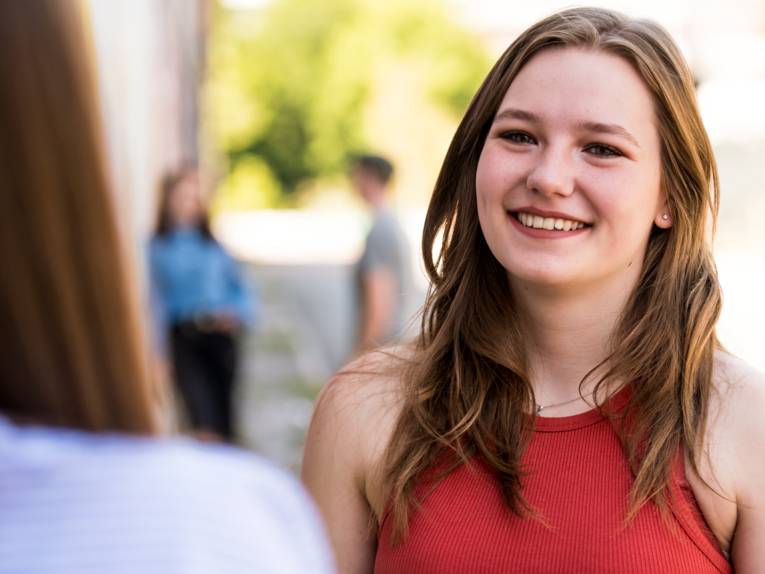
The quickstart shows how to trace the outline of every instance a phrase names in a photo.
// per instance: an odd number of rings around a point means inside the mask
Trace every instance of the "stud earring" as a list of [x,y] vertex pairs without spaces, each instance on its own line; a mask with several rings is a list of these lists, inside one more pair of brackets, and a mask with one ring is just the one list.
[[669,215],[667,213],[663,213],[665,214],[662,214],[661,219],[664,221],[668,221],[669,219]]

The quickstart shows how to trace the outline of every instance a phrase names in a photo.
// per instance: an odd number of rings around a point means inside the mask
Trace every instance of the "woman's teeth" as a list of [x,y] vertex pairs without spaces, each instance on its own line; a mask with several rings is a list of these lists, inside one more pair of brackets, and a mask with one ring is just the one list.
[[521,212],[517,212],[516,217],[524,226],[537,229],[556,230],[568,231],[572,230],[576,230],[586,227],[583,222],[576,221],[558,218],[548,218]]

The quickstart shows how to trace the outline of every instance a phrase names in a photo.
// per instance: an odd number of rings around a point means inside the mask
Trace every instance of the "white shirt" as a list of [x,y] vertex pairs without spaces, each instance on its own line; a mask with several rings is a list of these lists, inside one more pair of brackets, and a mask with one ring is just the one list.
[[178,439],[145,439],[115,435],[97,435],[60,429],[15,426],[0,416],[0,574],[113,574],[160,573],[164,574],[263,573],[330,574],[334,569],[322,526],[310,500],[294,478],[261,459],[233,448],[198,444]]

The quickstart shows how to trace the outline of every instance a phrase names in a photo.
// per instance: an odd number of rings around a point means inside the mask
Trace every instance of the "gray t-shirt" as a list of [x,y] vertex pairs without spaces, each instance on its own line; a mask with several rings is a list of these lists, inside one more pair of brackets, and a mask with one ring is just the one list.
[[396,289],[397,299],[392,331],[384,338],[387,340],[400,335],[408,318],[409,304],[411,293],[410,259],[405,236],[396,218],[392,212],[386,209],[381,209],[375,213],[371,228],[367,236],[363,253],[357,265],[357,282],[359,289],[359,304],[362,304],[360,287],[363,276],[377,269],[385,269],[391,272],[396,281]]

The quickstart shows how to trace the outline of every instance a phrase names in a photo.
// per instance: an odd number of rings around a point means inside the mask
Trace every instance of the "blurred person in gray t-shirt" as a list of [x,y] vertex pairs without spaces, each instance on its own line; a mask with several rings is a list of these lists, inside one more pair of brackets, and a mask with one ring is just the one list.
[[366,239],[363,253],[357,264],[356,277],[359,306],[359,317],[356,348],[359,352],[390,341],[401,333],[404,325],[407,293],[410,289],[410,263],[404,234],[387,201],[387,192],[394,169],[390,161],[378,156],[364,155],[355,160],[351,173],[352,185],[371,209],[373,218],[371,228]]

